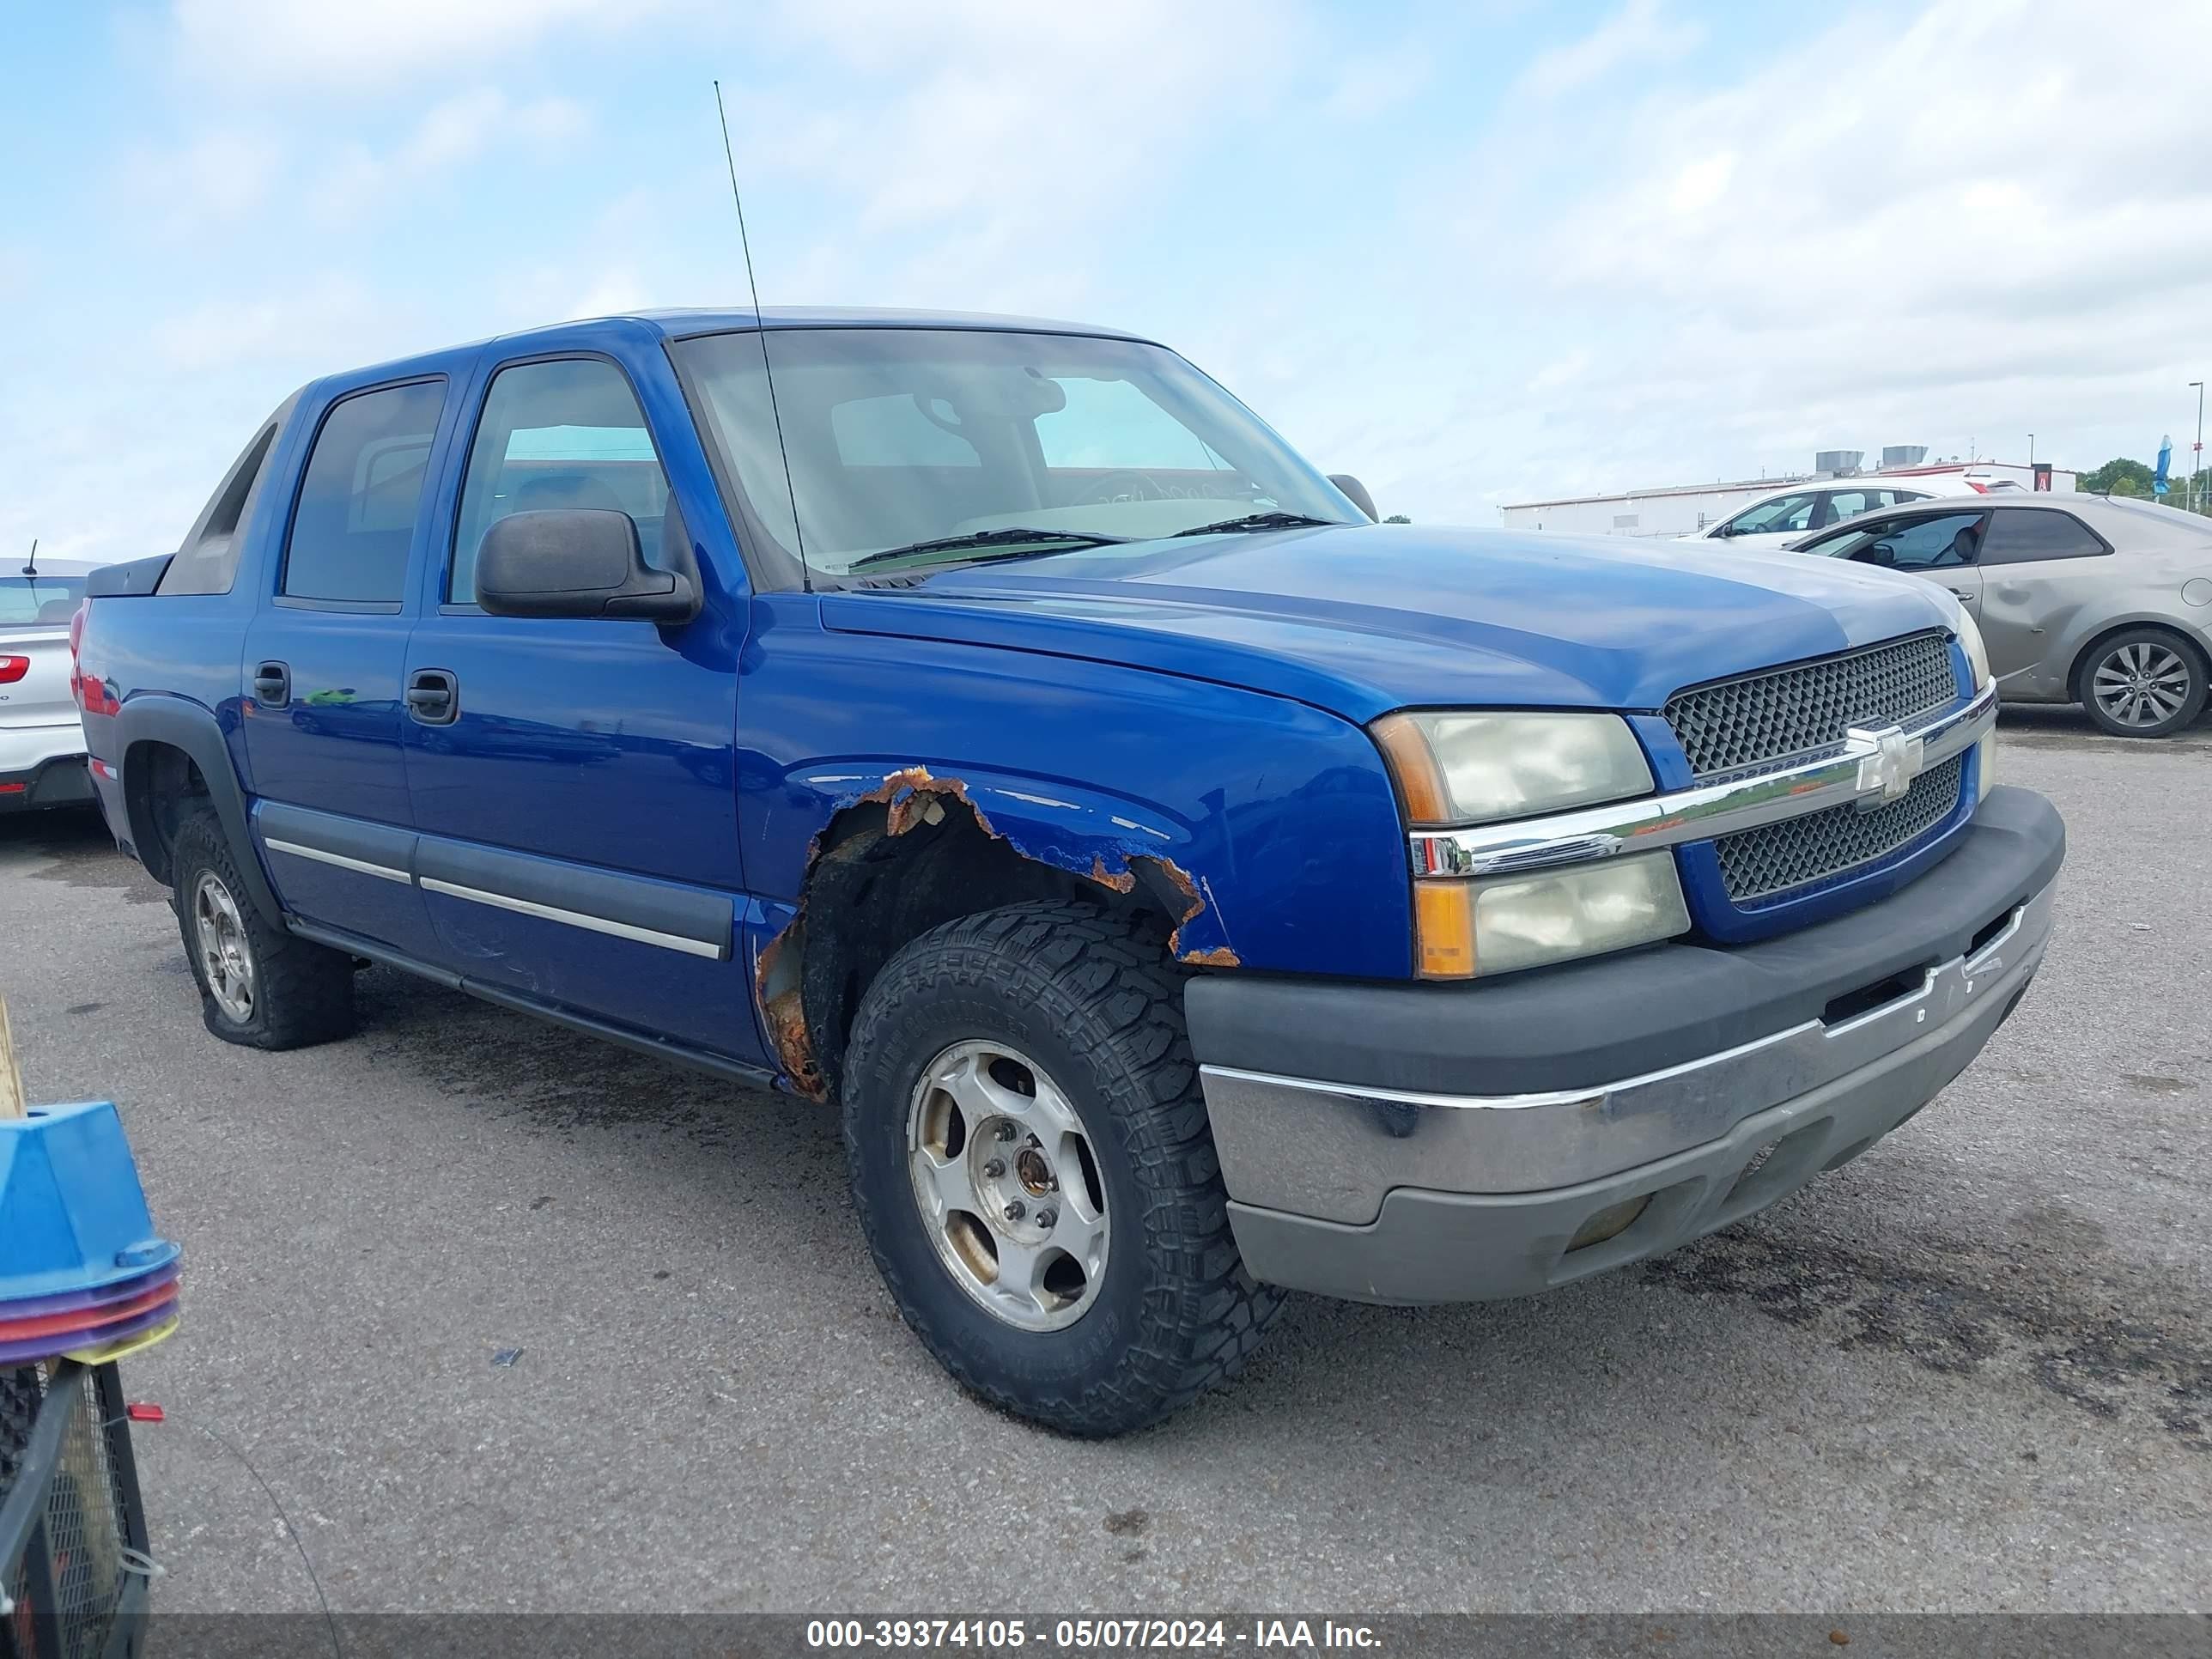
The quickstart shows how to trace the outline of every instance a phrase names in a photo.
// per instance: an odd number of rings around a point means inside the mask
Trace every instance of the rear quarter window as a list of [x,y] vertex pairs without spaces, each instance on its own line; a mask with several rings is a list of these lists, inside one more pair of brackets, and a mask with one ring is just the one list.
[[2111,551],[2107,544],[2070,512],[2001,507],[1995,510],[1983,539],[1979,562],[1984,566],[2100,556]]
[[251,510],[258,499],[260,483],[285,411],[281,410],[259,430],[232,466],[164,573],[155,592],[158,595],[228,593],[234,586],[242,546],[241,530],[251,522]]

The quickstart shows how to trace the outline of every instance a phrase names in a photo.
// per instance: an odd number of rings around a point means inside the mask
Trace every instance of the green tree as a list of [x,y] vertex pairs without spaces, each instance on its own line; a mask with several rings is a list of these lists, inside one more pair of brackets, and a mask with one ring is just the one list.
[[2154,470],[2141,461],[2125,458],[2115,458],[2093,471],[2081,474],[2077,480],[2077,489],[2087,493],[2148,496],[2153,493]]
[[1413,521],[1407,515],[1400,514],[1391,514],[1382,521],[1388,524],[1409,524]]
[[2182,470],[2169,475],[2169,494],[2162,498],[2154,497],[2154,469],[2141,461],[2118,457],[2095,470],[2078,475],[2077,487],[2081,491],[2128,498],[2156,499],[2174,508],[2212,515],[2212,475],[2199,474],[2195,500],[2191,496],[2191,484],[2183,453],[2177,453],[2172,461],[2182,464]]

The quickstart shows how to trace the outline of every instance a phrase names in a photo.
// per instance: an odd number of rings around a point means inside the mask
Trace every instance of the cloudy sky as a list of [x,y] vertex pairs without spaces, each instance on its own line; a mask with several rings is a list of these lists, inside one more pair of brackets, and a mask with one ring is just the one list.
[[1924,442],[1941,453],[2046,459],[2083,468],[2193,433],[2192,379],[2212,378],[2212,6],[2203,0],[1948,0],[1860,6],[1485,1],[1376,7],[1295,0],[169,0],[101,4],[5,7],[0,72],[0,544],[109,557],[170,549],[260,415],[325,370],[541,322],[651,305],[741,303],[745,296],[709,82],[723,81],[768,301],[934,306],[1072,317],[1152,333],[1214,373],[1328,469],[1358,472],[1388,512],[1494,526],[1501,501],[1805,468],[1815,449]]

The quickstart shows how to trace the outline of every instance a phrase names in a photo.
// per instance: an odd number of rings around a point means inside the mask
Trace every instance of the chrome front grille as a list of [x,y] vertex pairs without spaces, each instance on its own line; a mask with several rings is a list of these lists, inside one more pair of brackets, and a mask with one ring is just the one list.
[[1850,727],[1882,727],[1906,723],[1914,716],[1948,706],[1960,698],[1946,635],[1934,631],[1805,664],[1686,690],[1670,698],[1662,711],[1698,778],[1734,772],[1840,743]]
[[1868,812],[1851,803],[1719,838],[1715,842],[1728,897],[1737,907],[1752,907],[1767,899],[1872,864],[1913,843],[1941,823],[1960,801],[1966,753],[1960,753],[1921,774],[1900,799]]

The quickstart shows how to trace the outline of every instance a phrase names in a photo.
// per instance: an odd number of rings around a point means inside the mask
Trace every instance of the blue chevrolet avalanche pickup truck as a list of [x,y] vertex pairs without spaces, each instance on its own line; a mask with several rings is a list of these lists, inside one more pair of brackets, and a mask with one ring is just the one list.
[[890,1294],[937,1358],[986,1398],[1078,1434],[1152,1422],[1237,1370],[1291,1288],[1387,1303],[1524,1294],[1669,1249],[1758,1210],[1866,1150],[1959,1074],[2015,1006],[2044,955],[2064,834],[2045,799],[1991,781],[1995,695],[1973,624],[1945,592],[1888,573],[1787,556],[1377,525],[1357,480],[1322,477],[1218,385],[1164,346],[1109,331],[969,315],[747,311],[657,313],[554,326],[318,380],[263,424],[175,553],[96,572],[75,633],[75,679],[97,793],[118,841],[170,889],[212,1033],[271,1049],[345,1036],[357,966],[377,962],[659,1055],[836,1103],[860,1219]]

